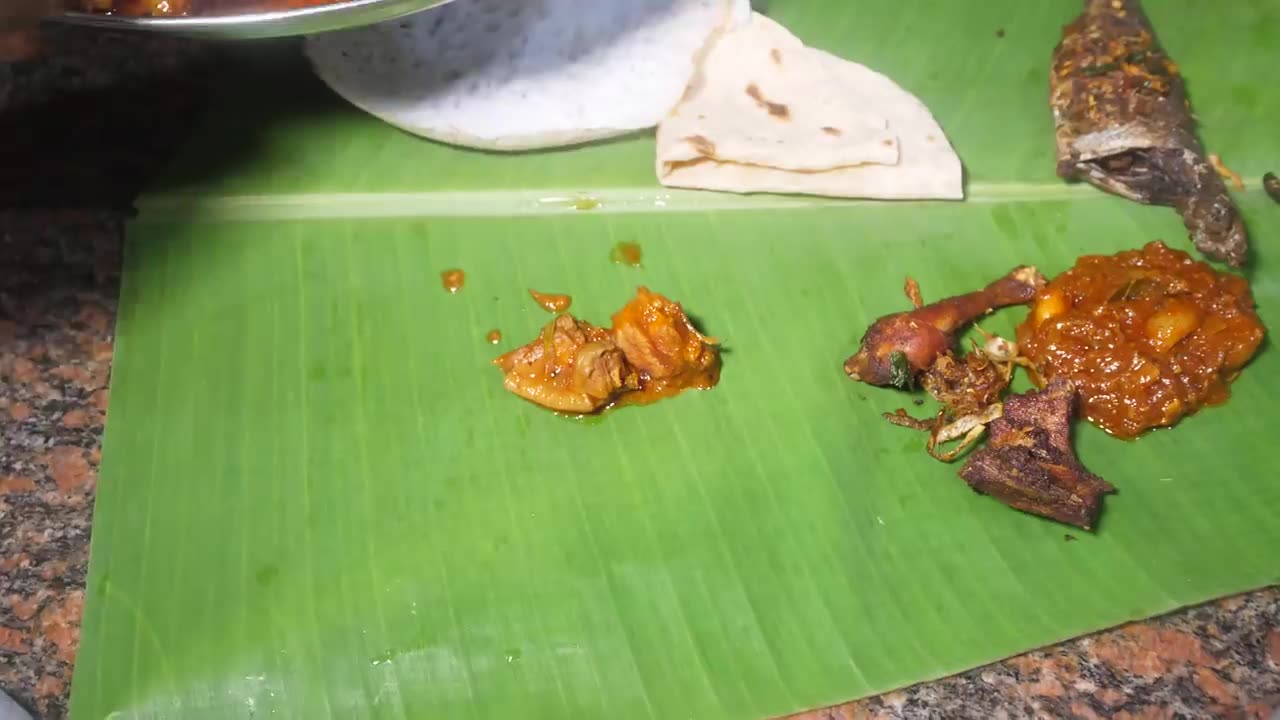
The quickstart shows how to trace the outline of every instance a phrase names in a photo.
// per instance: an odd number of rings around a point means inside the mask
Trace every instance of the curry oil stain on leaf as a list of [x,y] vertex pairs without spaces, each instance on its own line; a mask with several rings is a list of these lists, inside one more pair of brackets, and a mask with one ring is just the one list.
[[1063,239],[1067,237],[1068,233],[1068,224],[1065,212],[1060,211],[1054,213],[1052,219],[1052,225],[1053,233],[1056,239]]
[[1257,105],[1259,97],[1257,89],[1251,86],[1245,85],[1233,85],[1231,89],[1231,99],[1239,112],[1251,112]]
[[631,241],[620,241],[611,249],[610,256],[610,260],[615,264],[620,264],[635,268],[642,267],[643,252],[639,243]]
[[1253,45],[1258,48],[1274,50],[1275,30],[1280,18],[1264,11],[1261,17],[1254,23],[1250,30],[1250,35]]
[[274,564],[267,564],[258,568],[254,575],[255,582],[262,588],[268,588],[274,583],[280,574],[280,570],[278,566]]
[[1010,206],[1002,204],[996,206],[991,209],[990,214],[991,220],[1003,236],[1008,239],[1016,239],[1018,236],[1018,224],[1013,214],[1013,211]]

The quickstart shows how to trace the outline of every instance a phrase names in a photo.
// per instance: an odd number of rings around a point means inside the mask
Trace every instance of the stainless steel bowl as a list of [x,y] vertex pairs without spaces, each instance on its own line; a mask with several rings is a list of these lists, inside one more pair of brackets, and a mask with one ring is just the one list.
[[389,20],[447,3],[452,0],[345,0],[324,5],[281,11],[234,15],[165,17],[135,17],[81,13],[66,13],[53,19],[65,23],[114,30],[142,31],[185,36],[230,39],[254,39],[306,35]]

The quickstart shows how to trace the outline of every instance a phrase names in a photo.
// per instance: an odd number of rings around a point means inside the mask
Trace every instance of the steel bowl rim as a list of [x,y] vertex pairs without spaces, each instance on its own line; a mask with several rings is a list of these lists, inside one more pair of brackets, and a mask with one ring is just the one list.
[[[385,21],[444,4],[451,0],[338,0],[326,4],[294,9],[224,15],[210,15],[167,17],[144,17],[76,12],[67,12],[54,19],[65,23],[107,29],[130,30],[252,38],[314,33],[341,28],[343,18],[355,17],[372,22]],[[277,32],[270,28],[291,27],[289,32]]]

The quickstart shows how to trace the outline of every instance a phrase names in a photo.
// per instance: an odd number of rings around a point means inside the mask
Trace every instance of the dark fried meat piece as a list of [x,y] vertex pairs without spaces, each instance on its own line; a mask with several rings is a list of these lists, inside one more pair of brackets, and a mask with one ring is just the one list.
[[1243,222],[1220,177],[1207,158],[1195,134],[1195,125],[1179,69],[1160,47],[1138,0],[1086,0],[1084,12],[1064,29],[1060,44],[1055,48],[1050,79],[1050,101],[1056,125],[1058,174],[1065,179],[1082,179],[1102,189],[1138,202],[1177,208],[1196,247],[1208,257],[1239,267],[1246,260],[1248,241]]
[[1012,396],[1005,401],[1003,415],[988,426],[988,443],[970,456],[959,475],[976,491],[993,497],[1016,509],[1089,530],[1096,525],[1103,495],[1114,491],[1113,486],[1087,470],[1076,457],[1070,442],[1070,423],[1077,393],[1069,381],[1058,378],[1042,390]]
[[1045,283],[1044,277],[1033,267],[1023,266],[1015,269],[982,290],[949,298],[909,311],[884,316],[871,325],[863,337],[859,351],[844,363],[845,372],[853,379],[879,386],[910,387],[920,373],[931,367],[939,357],[954,348],[956,332],[978,318],[999,308],[1030,302]]

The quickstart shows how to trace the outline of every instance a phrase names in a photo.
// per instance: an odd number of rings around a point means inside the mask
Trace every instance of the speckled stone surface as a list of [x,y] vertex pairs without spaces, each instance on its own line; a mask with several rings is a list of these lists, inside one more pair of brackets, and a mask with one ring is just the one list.
[[40,40],[44,55],[26,63],[0,64],[0,687],[40,718],[65,717],[82,613],[89,538],[108,389],[124,220],[142,183],[171,152],[202,98],[204,48],[187,43],[74,31],[45,31]]
[[[41,718],[64,717],[77,645],[103,421],[108,408],[112,336],[124,218],[141,180],[163,160],[197,106],[204,48],[187,43],[64,32],[46,36],[44,59],[21,65],[0,65],[0,687]],[[1269,720],[1280,708],[1280,589],[1272,588],[1077,640],[949,678],[845,705],[794,716],[793,720],[849,720],[853,718],[1000,717],[1148,718],[1233,717]]]

